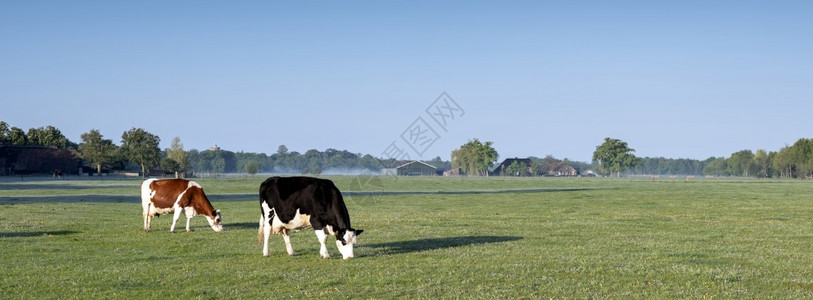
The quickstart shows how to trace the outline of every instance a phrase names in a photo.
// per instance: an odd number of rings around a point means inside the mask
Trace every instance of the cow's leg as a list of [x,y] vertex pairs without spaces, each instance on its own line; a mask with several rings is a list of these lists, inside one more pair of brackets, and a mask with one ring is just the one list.
[[171,232],[174,233],[175,231],[175,227],[178,220],[182,214],[183,213],[183,209],[181,208],[176,208],[174,212],[173,221],[171,227]]
[[268,246],[269,238],[271,234],[271,225],[266,222],[263,222],[263,228],[262,226],[263,232],[263,248],[262,252],[264,257],[268,257],[269,255],[269,248]]
[[147,218],[147,226],[146,230],[149,231],[151,231],[151,221],[157,216],[153,215],[148,215]]
[[144,231],[150,231],[149,217],[148,212],[144,212],[143,215],[143,227]]
[[191,232],[191,230],[190,226],[191,220],[196,214],[194,208],[190,207],[188,207],[184,209],[185,214],[187,218],[186,227],[186,232]]
[[144,230],[145,231],[150,231],[150,225],[151,217],[149,214],[149,209],[151,204],[143,205]]
[[321,257],[326,259],[330,258],[327,248],[325,244],[325,243],[327,236],[323,229],[319,229],[314,231],[320,243],[320,253]]
[[285,244],[287,253],[291,256],[295,255],[295,253],[292,247],[290,240],[289,231],[287,228],[283,228],[282,230],[282,234]]

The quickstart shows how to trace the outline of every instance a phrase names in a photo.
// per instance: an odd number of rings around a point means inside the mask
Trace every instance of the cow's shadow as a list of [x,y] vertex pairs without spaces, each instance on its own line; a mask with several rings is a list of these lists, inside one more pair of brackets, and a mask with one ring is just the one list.
[[228,230],[229,229],[239,230],[252,229],[257,230],[259,226],[259,222],[241,222],[237,223],[223,223],[224,229]]
[[377,254],[391,255],[427,251],[473,245],[478,245],[496,243],[520,240],[523,237],[511,236],[460,236],[458,237],[432,238],[383,243],[369,244],[357,244],[357,248],[372,248],[376,250]]

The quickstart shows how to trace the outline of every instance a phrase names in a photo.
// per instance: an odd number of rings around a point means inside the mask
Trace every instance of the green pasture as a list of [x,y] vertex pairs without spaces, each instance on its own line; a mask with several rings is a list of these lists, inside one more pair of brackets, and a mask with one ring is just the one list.
[[343,191],[354,227],[365,230],[356,247],[355,259],[344,261],[333,243],[328,244],[332,259],[319,259],[318,243],[311,229],[292,233],[292,242],[298,256],[288,257],[280,236],[271,236],[271,257],[262,257],[257,237],[259,210],[257,190],[264,177],[199,180],[216,208],[222,210],[225,232],[213,232],[202,217],[192,219],[193,232],[169,233],[170,215],[153,220],[153,232],[143,233],[138,180],[21,178],[0,177],[0,298],[239,298],[258,299],[299,298],[624,298],[777,298],[792,299],[813,296],[813,182],[709,179],[467,178],[345,177],[331,177]]

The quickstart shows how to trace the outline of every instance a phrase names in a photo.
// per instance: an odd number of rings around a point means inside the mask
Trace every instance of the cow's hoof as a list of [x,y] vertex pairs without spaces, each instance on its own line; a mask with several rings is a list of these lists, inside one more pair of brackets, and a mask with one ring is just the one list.
[[322,255],[321,258],[326,259],[330,259],[330,256],[328,255]]
[[263,257],[268,257],[271,255],[267,254],[263,254]]
[[169,231],[174,234],[176,232],[174,231]]
[[293,252],[291,252],[287,254],[290,256],[294,256],[297,254]]

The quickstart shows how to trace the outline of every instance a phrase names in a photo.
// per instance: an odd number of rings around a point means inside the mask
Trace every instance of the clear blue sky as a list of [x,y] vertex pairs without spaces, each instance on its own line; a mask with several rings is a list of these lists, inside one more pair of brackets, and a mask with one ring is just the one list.
[[409,150],[399,136],[420,116],[433,125],[425,110],[444,91],[465,111],[437,133],[440,138],[415,159],[449,158],[450,151],[472,138],[493,142],[501,158],[548,155],[586,162],[606,136],[626,140],[638,156],[705,159],[746,149],[775,151],[803,137],[813,137],[813,125],[809,116],[813,109],[813,1],[654,1],[382,2],[158,1],[2,1],[0,9],[0,119],[23,129],[53,125],[76,143],[81,134],[95,128],[119,145],[122,132],[137,126],[161,137],[163,149],[177,135],[187,149],[205,149],[216,143],[226,150],[273,153],[281,143],[294,151],[333,148],[379,156],[392,143]]

